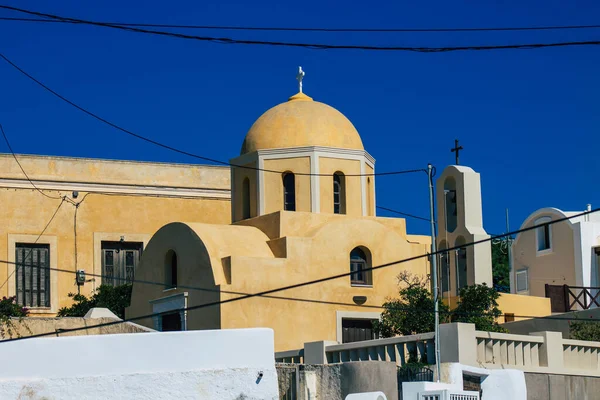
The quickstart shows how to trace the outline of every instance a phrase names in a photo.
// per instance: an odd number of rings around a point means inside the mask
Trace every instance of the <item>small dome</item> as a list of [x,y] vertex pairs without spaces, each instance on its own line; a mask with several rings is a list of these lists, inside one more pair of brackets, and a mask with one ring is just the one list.
[[344,115],[334,108],[323,103],[317,102],[303,93],[299,93],[289,98],[287,102],[278,105],[270,109],[257,119],[248,132],[242,146],[241,155],[263,149],[286,148],[309,146],[319,146],[363,150],[364,148],[359,134],[353,125]]

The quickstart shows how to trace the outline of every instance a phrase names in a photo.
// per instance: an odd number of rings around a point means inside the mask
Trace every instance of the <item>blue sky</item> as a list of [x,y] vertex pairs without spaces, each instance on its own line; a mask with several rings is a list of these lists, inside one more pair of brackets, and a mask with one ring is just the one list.
[[[481,173],[485,229],[492,233],[504,231],[504,209],[510,208],[511,227],[516,229],[528,214],[541,207],[552,206],[568,210],[583,210],[588,202],[600,207],[600,114],[598,104],[600,89],[600,47],[583,47],[432,54],[303,49],[214,44],[122,32],[98,27],[0,21],[1,53],[63,95],[114,122],[150,138],[212,158],[227,160],[238,154],[246,131],[263,112],[296,92],[295,74],[300,64],[306,72],[304,91],[316,100],[330,104],[348,116],[360,132],[366,148],[377,160],[377,172],[425,167],[431,161],[440,171],[455,160],[449,150],[457,137],[465,148],[460,161]],[[352,27],[456,27],[597,24],[600,11],[599,1],[468,2],[464,1],[333,2],[315,1],[290,2],[242,1],[64,1],[58,2],[36,1],[9,1],[5,4],[81,18],[134,22],[220,25]],[[0,120],[18,153],[193,163],[197,161],[142,142],[102,124],[61,102],[0,61]],[[599,30],[489,33],[407,33],[389,34],[197,31],[191,33],[245,39],[411,46],[444,46],[588,40],[599,40]],[[429,215],[426,175],[377,177],[377,204],[421,216]],[[408,219],[409,233],[428,233],[427,222]],[[1,10],[0,16],[19,16]]]

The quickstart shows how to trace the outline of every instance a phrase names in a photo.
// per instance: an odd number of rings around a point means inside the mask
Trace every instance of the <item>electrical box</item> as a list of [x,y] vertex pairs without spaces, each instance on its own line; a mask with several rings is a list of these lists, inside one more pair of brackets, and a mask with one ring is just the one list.
[[78,286],[80,286],[84,284],[86,279],[86,275],[84,270],[78,270],[76,273],[76,282]]

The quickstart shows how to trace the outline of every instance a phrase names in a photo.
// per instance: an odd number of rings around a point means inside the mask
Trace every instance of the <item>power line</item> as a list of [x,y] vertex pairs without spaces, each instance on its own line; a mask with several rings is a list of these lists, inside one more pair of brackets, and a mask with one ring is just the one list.
[[395,210],[381,206],[376,206],[376,208],[390,212],[396,214],[404,216],[429,222],[431,220],[428,218],[426,218],[407,213]]
[[[281,174],[285,171],[279,171],[243,165],[238,165],[219,160],[198,155],[157,141],[133,132],[114,123],[96,114],[66,98],[43,83],[25,71],[5,56],[4,54],[0,53],[0,58],[4,59],[6,62],[22,74],[58,98],[82,112],[111,127],[136,138],[165,149],[194,158],[236,168],[248,169],[253,170]],[[414,169],[398,171],[382,172],[367,174],[348,174],[344,176],[348,177],[377,176],[398,175],[426,171],[423,169]],[[294,175],[303,176],[333,176],[333,174],[319,174],[298,172]]]
[[135,27],[66,17],[8,6],[0,4],[0,8],[71,23],[91,25],[147,34],[216,43],[227,44],[261,45],[281,47],[292,47],[323,50],[359,50],[382,51],[403,51],[425,53],[433,53],[457,51],[472,51],[514,49],[529,49],[555,47],[600,45],[600,41],[579,41],[544,43],[534,43],[499,45],[476,45],[445,47],[420,47],[398,46],[350,45],[340,45],[317,43],[300,43],[276,41],[268,41],[237,39],[222,37],[199,36],[165,31],[151,30]]
[[[41,233],[37,237],[33,243],[36,244],[45,232],[58,213],[63,204],[66,200],[66,196],[62,198],[60,203],[50,219],[45,226]],[[2,289],[14,274],[17,268],[15,268],[0,287],[0,291]],[[28,254],[24,258],[23,264],[31,255],[34,249],[31,249]],[[11,264],[18,265],[14,262],[10,262],[6,261],[1,263]]]
[[[274,293],[298,288],[341,278],[350,276],[356,272],[348,272],[340,274],[334,275],[327,277],[263,291],[252,294],[243,295],[235,298],[206,303],[174,310],[144,315],[127,319],[78,328],[67,329],[63,330],[63,333],[103,327],[165,315],[177,311],[191,311],[204,308],[267,295]],[[466,247],[473,246],[493,240],[497,238],[520,233],[537,229],[544,226],[549,226],[554,224],[600,211],[600,208],[589,211],[585,211],[581,213],[561,218],[511,232],[506,233],[498,236],[487,238],[446,249],[407,258],[400,260],[387,263],[372,267],[362,269],[362,271],[372,271],[408,262],[427,257],[429,257]],[[48,332],[30,336],[5,340],[4,342],[37,338],[56,334],[56,332]],[[530,318],[547,319],[553,316],[541,317],[534,317]],[[515,315],[515,318],[528,318],[531,316],[519,316]]]
[[[318,27],[269,27],[247,26],[217,25],[171,24],[157,23],[141,23],[97,21],[104,24],[134,27],[166,28],[183,29],[214,30],[251,31],[281,31],[304,32],[340,32],[363,33],[409,33],[430,32],[434,33],[439,32],[472,32],[515,31],[533,31],[566,30],[599,29],[600,25],[571,25],[537,26],[499,27],[445,28],[340,28]],[[65,20],[54,20],[35,18],[0,17],[0,20],[22,22],[57,23],[66,23],[77,24],[77,22]]]
[[57,197],[49,195],[45,193],[36,186],[25,171],[18,159],[10,144],[6,134],[1,124],[0,125],[0,130],[8,147],[8,148],[19,167],[26,178],[33,187],[34,188],[41,194],[46,197],[50,199],[61,199],[61,196]]

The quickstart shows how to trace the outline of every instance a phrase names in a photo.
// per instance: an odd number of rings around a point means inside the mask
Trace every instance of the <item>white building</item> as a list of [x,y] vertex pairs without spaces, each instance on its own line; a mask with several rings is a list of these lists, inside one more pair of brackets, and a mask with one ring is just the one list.
[[[600,286],[600,213],[592,213],[517,234],[512,249],[511,293],[550,297],[552,301],[553,311],[568,311],[569,303],[575,302],[575,308],[585,308],[598,306],[593,300]],[[522,224],[521,229],[577,215],[582,212],[567,212],[554,208],[542,208],[531,214]],[[564,285],[570,287],[572,294],[568,292]],[[575,300],[578,295],[583,306]],[[587,289],[589,295],[581,292]],[[600,297],[594,301],[600,303]]]

